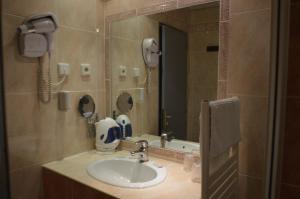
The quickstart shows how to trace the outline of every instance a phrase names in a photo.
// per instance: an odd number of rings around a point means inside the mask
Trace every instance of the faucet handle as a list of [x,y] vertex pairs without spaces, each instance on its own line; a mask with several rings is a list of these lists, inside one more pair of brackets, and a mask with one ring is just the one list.
[[162,139],[167,139],[168,138],[168,134],[166,133],[162,133],[161,136]]
[[138,147],[139,145],[139,148],[146,149],[148,148],[148,144],[149,145],[147,140],[140,140],[136,142],[135,142]]

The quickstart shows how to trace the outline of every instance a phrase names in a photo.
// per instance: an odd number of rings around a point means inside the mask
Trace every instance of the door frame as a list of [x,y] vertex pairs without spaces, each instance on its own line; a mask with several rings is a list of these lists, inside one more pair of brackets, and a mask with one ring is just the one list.
[[2,37],[2,29],[3,31],[2,24],[2,0],[0,0],[0,13],[1,17],[0,24],[0,73],[0,198],[6,199],[10,198],[9,179],[8,165],[7,148],[6,128],[5,121],[5,109],[4,88],[4,79],[3,70],[4,66],[3,61]]
[[272,30],[271,43],[271,72],[270,81],[271,83],[269,107],[269,129],[267,162],[265,188],[265,198],[275,199],[280,197],[281,167],[281,163],[283,146],[283,140],[285,124],[286,96],[288,73],[288,59],[289,37],[289,27],[290,5],[290,0],[272,0],[272,25],[271,32]]

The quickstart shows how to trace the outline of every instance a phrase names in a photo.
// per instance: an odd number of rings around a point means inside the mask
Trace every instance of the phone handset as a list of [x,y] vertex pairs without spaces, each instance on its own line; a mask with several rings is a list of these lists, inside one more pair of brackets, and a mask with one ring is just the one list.
[[53,33],[58,29],[58,24],[56,16],[52,13],[48,12],[49,13],[45,13],[31,16],[25,19],[22,24],[18,27],[19,37],[19,49],[22,56],[33,58],[38,58],[40,66],[38,70],[38,87],[39,99],[44,103],[49,103],[51,100],[51,88],[53,84],[51,82],[51,73],[50,69],[51,63],[51,56]]

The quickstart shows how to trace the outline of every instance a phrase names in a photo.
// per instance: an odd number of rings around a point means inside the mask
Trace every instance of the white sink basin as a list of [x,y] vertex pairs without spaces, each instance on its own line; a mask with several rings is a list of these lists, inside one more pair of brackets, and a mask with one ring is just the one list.
[[153,186],[163,182],[166,176],[166,168],[159,166],[155,164],[151,161],[144,163],[139,163],[136,159],[122,158],[115,158],[113,159],[101,160],[94,163],[88,166],[87,171],[91,176],[103,182],[113,185],[121,187],[132,188],[144,188]]
[[[191,152],[192,150],[196,150],[200,151],[200,145],[199,143],[185,142],[187,141],[175,140],[174,139],[169,142],[166,142],[165,148],[169,149],[182,151],[187,152]],[[157,147],[161,147],[161,143],[160,140],[155,140],[151,142],[150,141],[150,146]]]

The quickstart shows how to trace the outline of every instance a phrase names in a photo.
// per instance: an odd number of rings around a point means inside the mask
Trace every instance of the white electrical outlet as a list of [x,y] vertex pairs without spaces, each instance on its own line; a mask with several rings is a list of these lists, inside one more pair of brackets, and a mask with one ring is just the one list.
[[58,65],[58,73],[60,76],[64,76],[64,75],[68,76],[70,73],[70,67],[69,63],[58,63],[57,67]]
[[127,75],[127,67],[123,65],[120,65],[119,70],[120,68],[120,74],[119,72],[120,77],[126,77]]
[[90,76],[91,74],[91,65],[89,64],[81,64],[81,75],[84,76]]

